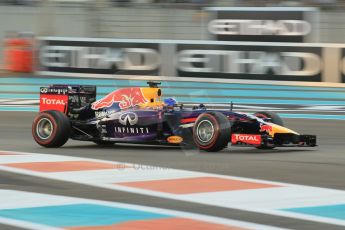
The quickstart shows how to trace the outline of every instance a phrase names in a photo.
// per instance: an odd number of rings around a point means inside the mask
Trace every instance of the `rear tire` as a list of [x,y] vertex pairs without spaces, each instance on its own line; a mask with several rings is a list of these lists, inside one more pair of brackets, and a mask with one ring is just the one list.
[[66,143],[70,136],[71,128],[70,122],[68,117],[63,113],[59,111],[50,110],[39,113],[34,120],[32,126],[32,134],[35,141],[40,145],[44,147],[51,148],[60,147]]
[[196,145],[199,149],[204,150],[210,152],[217,152],[221,150],[227,146],[230,139],[231,131],[231,125],[227,117],[223,114],[219,112],[205,112],[207,113],[200,114],[195,123],[193,129],[193,138]]

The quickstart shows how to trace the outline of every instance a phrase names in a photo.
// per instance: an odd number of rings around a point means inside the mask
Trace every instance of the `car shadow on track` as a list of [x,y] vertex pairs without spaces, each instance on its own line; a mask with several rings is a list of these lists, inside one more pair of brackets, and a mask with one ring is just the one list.
[[244,154],[276,154],[293,153],[297,153],[313,152],[316,150],[308,149],[275,149],[267,150],[249,149],[243,149],[237,150],[231,149],[227,149],[220,152],[218,153],[223,154],[235,153]]
[[219,152],[210,152],[202,151],[195,149],[188,149],[182,148],[178,146],[153,145],[128,144],[117,144],[110,146],[102,146],[90,144],[86,145],[74,145],[64,146],[63,149],[79,149],[81,150],[86,149],[91,150],[89,149],[98,150],[102,149],[109,150],[121,150],[136,151],[149,150],[147,151],[154,150],[161,150],[167,152],[173,152],[180,151],[189,154],[218,154],[216,155],[231,154],[277,154],[307,152],[315,152],[316,149],[294,148],[288,148],[266,149],[266,150],[251,148],[237,148],[229,147]]

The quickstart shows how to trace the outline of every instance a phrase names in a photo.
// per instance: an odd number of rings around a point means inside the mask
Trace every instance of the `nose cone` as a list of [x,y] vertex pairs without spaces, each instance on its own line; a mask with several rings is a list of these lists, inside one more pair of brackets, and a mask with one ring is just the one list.
[[266,124],[272,127],[272,129],[273,130],[269,131],[269,136],[270,134],[273,138],[276,133],[289,133],[293,134],[300,135],[300,134],[292,130],[282,126],[276,124],[270,123],[268,123]]

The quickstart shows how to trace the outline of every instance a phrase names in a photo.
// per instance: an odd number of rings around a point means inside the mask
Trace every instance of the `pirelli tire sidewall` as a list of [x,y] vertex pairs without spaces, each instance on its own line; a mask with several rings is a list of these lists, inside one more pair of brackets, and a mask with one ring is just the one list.
[[[39,145],[50,148],[60,147],[65,144],[68,140],[70,136],[71,130],[71,126],[69,118],[63,113],[59,111],[52,110],[48,110],[40,113],[36,116],[33,122],[32,127],[32,134],[34,139]],[[37,130],[39,123],[42,122],[42,119],[47,121],[51,123],[52,129],[50,136],[45,139],[40,137]]]
[[[210,152],[216,152],[221,150],[227,146],[230,139],[231,133],[231,125],[227,117],[223,114],[219,112],[205,112],[207,113],[200,114],[194,124],[193,129],[193,139],[195,144],[199,149]],[[212,124],[214,128],[214,134],[210,140],[204,143],[198,136],[198,132],[199,124],[206,121]]]

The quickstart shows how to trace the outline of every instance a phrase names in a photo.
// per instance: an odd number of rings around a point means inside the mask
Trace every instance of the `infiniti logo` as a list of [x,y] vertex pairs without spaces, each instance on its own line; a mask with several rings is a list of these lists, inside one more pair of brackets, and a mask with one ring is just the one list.
[[132,126],[137,124],[138,122],[138,117],[136,113],[130,112],[125,113],[121,114],[118,120],[120,124],[124,125],[128,125],[128,124]]

